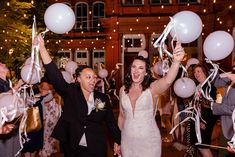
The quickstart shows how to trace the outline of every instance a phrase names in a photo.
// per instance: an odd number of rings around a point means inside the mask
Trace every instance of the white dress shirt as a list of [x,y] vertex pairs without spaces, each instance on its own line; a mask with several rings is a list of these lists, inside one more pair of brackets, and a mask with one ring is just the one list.
[[[88,116],[95,107],[94,98],[94,93],[92,92],[89,97],[88,102],[87,100],[88,110]],[[86,138],[85,133],[84,133],[80,141],[79,145],[83,146],[87,146]],[[86,126],[83,127],[86,128]]]

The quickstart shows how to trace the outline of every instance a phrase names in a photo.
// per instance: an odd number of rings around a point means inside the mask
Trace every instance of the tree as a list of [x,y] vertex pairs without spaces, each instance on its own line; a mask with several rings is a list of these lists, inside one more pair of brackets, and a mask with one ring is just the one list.
[[28,12],[28,10],[32,8],[34,6],[30,3],[24,2],[18,2],[17,0],[13,0],[11,1],[7,1],[1,2],[0,7],[0,51],[1,55],[0,56],[0,60],[1,62],[5,62],[8,66],[9,68],[13,68],[14,66],[13,64],[15,60],[20,54],[24,56],[24,55],[30,51],[30,49],[31,41],[30,43],[31,30],[30,26],[26,24],[29,19]]

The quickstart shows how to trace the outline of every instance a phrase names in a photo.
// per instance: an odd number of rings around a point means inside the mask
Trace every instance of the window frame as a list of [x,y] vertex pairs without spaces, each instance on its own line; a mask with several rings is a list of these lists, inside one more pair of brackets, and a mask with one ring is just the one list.
[[[79,2],[75,4],[75,14],[76,18],[75,29],[77,30],[84,31],[88,31],[89,29],[89,21],[88,23],[89,19],[89,7],[88,3],[84,2]],[[86,5],[87,12],[85,13],[88,15],[84,16],[82,15],[79,17],[77,16],[78,12],[78,5],[82,5],[80,4]],[[78,22],[80,22],[82,25],[82,29],[79,25],[78,27]],[[84,28],[83,23],[86,23],[86,25],[88,27]],[[83,10],[82,12],[83,7],[81,10],[81,14],[83,14]],[[82,19],[81,20],[81,21],[78,21],[78,18]],[[85,19],[87,20],[84,20]]]

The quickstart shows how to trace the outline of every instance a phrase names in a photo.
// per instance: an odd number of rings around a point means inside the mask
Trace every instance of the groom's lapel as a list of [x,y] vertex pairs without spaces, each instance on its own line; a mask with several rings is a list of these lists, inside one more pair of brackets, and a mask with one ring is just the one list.
[[81,109],[78,110],[81,110],[82,115],[85,116],[87,115],[88,111],[88,107],[87,102],[80,87],[78,87],[79,91],[78,93],[81,94],[79,96],[80,100],[80,104],[82,104],[77,106]]

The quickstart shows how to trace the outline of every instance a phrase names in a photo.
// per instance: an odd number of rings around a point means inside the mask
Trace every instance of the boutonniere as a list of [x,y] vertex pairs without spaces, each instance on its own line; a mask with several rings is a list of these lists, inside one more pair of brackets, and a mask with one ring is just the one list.
[[105,104],[105,102],[102,102],[101,99],[95,99],[95,104],[96,112],[98,112],[100,110],[104,110]]

